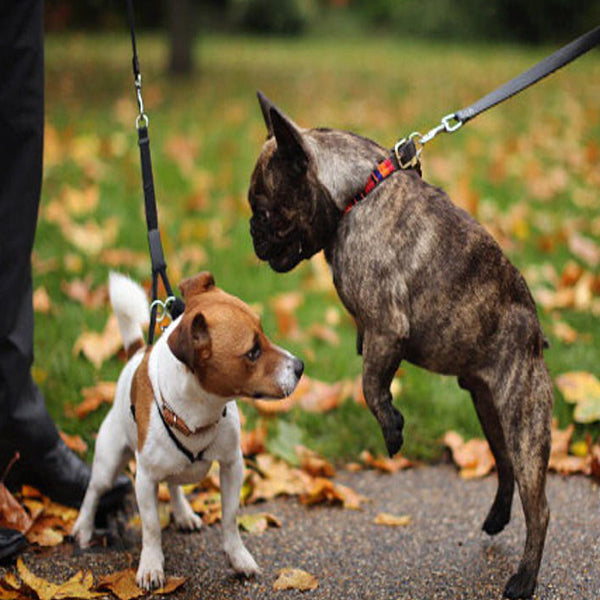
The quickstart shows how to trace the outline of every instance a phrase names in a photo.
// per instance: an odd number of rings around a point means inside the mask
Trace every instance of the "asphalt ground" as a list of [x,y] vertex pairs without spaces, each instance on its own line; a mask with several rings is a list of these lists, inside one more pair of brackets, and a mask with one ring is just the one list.
[[[167,574],[190,577],[183,587],[168,598],[189,599],[253,599],[428,600],[491,600],[501,598],[505,583],[516,568],[523,549],[525,529],[519,498],[515,495],[513,518],[505,530],[492,539],[480,530],[495,493],[496,476],[474,481],[461,480],[452,466],[421,467],[391,475],[371,471],[339,474],[336,479],[371,499],[360,511],[325,506],[303,507],[296,499],[284,498],[243,508],[244,512],[270,512],[281,520],[282,528],[271,528],[259,535],[243,534],[245,542],[264,572],[261,576],[247,581],[239,579],[228,566],[221,545],[221,530],[218,524],[192,534],[178,532],[171,526],[162,532]],[[551,517],[535,598],[542,600],[600,600],[600,488],[589,479],[577,476],[563,477],[550,475],[547,488]],[[91,569],[96,576],[125,568],[132,562],[136,568],[141,541],[138,533],[130,530],[112,546],[81,551],[69,543],[40,553],[29,549],[23,556],[29,568],[39,576],[61,582],[81,568]],[[273,585],[279,570],[286,567],[301,568],[313,574],[320,582],[316,589],[303,592],[295,590],[275,591]],[[375,515],[384,512],[412,517],[409,526],[391,527],[374,524]]]

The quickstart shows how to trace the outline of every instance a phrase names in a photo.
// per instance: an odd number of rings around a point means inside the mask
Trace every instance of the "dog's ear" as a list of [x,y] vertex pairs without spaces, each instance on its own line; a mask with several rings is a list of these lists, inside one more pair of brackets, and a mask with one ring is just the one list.
[[180,323],[171,334],[167,341],[169,347],[176,358],[185,364],[193,371],[201,364],[209,359],[212,353],[210,336],[205,318],[201,312],[197,312],[193,317],[187,318],[184,317]]
[[274,135],[277,143],[277,149],[284,158],[291,161],[296,166],[304,169],[308,163],[310,154],[299,128],[286,116],[274,106],[270,108],[269,113]]
[[275,108],[275,106],[261,91],[257,91],[257,95],[259,103],[268,133],[268,138],[273,137],[274,133],[270,115],[271,108]]
[[210,272],[205,271],[186,279],[181,282],[179,286],[180,291],[184,299],[188,299],[193,296],[207,291],[215,287],[215,283],[214,278]]

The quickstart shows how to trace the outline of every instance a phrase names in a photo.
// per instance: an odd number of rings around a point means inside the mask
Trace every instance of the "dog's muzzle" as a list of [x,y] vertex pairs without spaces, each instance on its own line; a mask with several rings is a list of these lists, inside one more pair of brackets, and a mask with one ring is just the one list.
[[254,214],[250,220],[250,230],[255,252],[258,258],[267,262],[276,272],[287,272],[297,265],[302,260],[308,257],[306,245],[303,245],[301,233],[298,228],[290,224],[286,227],[281,227],[259,214]]

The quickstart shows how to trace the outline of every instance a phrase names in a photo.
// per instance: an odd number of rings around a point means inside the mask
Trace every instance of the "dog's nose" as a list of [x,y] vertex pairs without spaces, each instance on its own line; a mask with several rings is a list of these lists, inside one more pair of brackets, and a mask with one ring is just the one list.
[[302,360],[296,358],[294,361],[294,365],[293,366],[295,375],[299,380],[302,375],[304,370],[304,364]]

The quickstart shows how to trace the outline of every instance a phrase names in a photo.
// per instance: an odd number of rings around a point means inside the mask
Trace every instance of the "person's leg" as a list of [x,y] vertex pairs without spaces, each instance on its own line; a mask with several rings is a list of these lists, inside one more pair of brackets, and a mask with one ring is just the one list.
[[[36,228],[42,176],[44,112],[43,0],[7,0],[0,5],[0,131],[0,260],[0,468],[7,464],[18,449],[22,457],[12,469],[7,481],[30,483],[55,500],[73,506],[80,505],[90,477],[90,468],[65,447],[45,406],[44,398],[30,375],[33,361],[33,315],[31,269],[31,255]],[[125,490],[125,481],[118,483]]]

